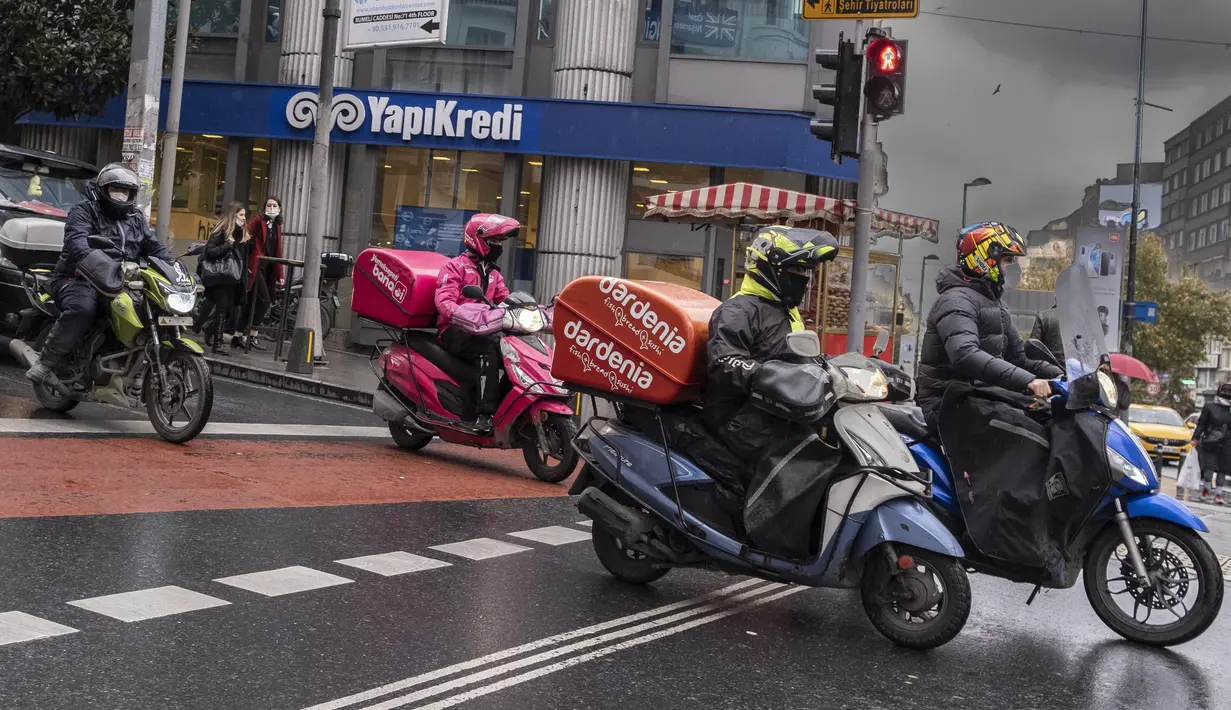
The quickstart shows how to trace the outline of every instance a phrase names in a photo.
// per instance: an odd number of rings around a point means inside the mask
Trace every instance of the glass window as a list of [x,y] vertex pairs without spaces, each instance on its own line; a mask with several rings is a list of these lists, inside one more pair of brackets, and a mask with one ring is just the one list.
[[[194,0],[190,12],[190,28],[192,33],[196,35],[238,37],[241,0]],[[173,28],[175,21],[174,17],[175,13],[168,10],[168,20]]]
[[515,41],[516,29],[517,0],[449,0],[446,46],[512,47]]
[[512,71],[513,53],[508,51],[443,49],[437,48],[413,48],[390,49],[387,84],[384,88],[435,93],[466,93],[500,95],[507,94]]
[[[270,154],[269,150],[271,141],[267,139],[255,139],[252,150],[252,164],[248,200],[249,212],[258,214],[263,212],[264,203],[270,195],[269,173],[270,163]],[[282,198],[279,194],[272,196]]]
[[725,168],[723,174],[723,183],[730,183],[742,182],[778,188],[804,191],[804,176],[798,173],[742,168]]
[[1225,123],[1225,117],[1220,117],[1217,122],[1216,127],[1216,135],[1219,136],[1223,135],[1224,131]]
[[1210,143],[1213,139],[1213,125],[1206,128],[1204,140],[1206,144]]
[[660,38],[662,7],[662,0],[646,0],[645,5],[644,22],[641,40],[645,42],[657,43]]
[[790,62],[805,62],[808,58],[810,24],[799,16],[801,3],[790,0],[674,0],[671,52],[682,55]]
[[[220,211],[225,184],[228,139],[214,135],[190,135],[180,134],[178,141],[173,187],[169,231],[173,239],[194,241],[206,239],[215,218]],[[162,159],[158,159],[155,165],[154,186],[160,185]],[[156,216],[160,195],[155,189],[150,213]],[[158,150],[161,154],[163,136],[159,133]]]
[[543,42],[550,41],[553,31],[554,9],[554,0],[539,0],[538,14],[536,24],[536,40]]
[[1204,212],[1209,209],[1208,200],[1208,194],[1203,194],[1200,198],[1200,212]]
[[1210,194],[1211,208],[1215,208],[1219,206],[1220,193],[1220,189],[1214,189]]
[[269,0],[267,9],[265,25],[265,42],[277,43],[280,39],[281,21],[281,8],[282,0]]
[[1222,153],[1216,153],[1213,159],[1213,171],[1218,172],[1222,167]]
[[1194,198],[1192,202],[1191,211],[1191,216],[1197,216],[1199,203],[1198,199]]
[[631,197],[631,211],[634,216],[643,216],[646,208],[645,200],[648,196],[665,193],[669,193],[709,186],[709,168],[704,166],[649,163],[633,165]]
[[704,262],[703,257],[677,256],[629,252],[626,258],[626,279],[656,281],[682,285],[702,291],[702,281]]
[[513,272],[511,288],[515,290],[532,290],[535,269],[537,241],[541,223],[541,191],[544,160],[542,156],[528,155],[522,157],[520,184],[517,195],[499,198],[502,214],[514,214],[522,225],[514,253]]
[[1201,180],[1200,173],[1200,164],[1193,166],[1193,174],[1194,182]]
[[1222,190],[1223,202],[1226,203],[1231,203],[1231,183],[1223,184]]

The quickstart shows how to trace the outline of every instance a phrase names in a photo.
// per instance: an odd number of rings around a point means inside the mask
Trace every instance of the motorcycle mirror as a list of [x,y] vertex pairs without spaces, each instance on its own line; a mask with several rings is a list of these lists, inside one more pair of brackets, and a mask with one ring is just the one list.
[[1061,366],[1052,352],[1039,339],[1031,338],[1025,343],[1025,354],[1031,359],[1047,361],[1058,367]]
[[788,346],[792,353],[801,357],[810,358],[820,357],[821,353],[821,347],[819,338],[816,332],[810,331],[799,331],[788,334],[787,341]]
[[468,285],[462,288],[462,295],[469,299],[481,301],[486,301],[484,292],[478,285]]
[[873,347],[873,356],[877,357],[887,349],[889,340],[889,334],[885,329],[880,329]]

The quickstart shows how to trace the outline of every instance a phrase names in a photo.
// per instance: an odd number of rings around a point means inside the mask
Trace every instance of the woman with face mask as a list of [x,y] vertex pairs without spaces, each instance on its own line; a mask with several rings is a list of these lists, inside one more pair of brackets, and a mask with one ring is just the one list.
[[222,212],[215,224],[202,257],[205,262],[218,262],[234,260],[239,264],[238,278],[215,275],[206,277],[206,299],[213,305],[213,318],[207,341],[215,354],[223,355],[228,354],[226,335],[236,321],[236,309],[243,293],[243,286],[247,278],[247,253],[250,236],[246,226],[246,208],[240,202],[231,202]]
[[247,257],[248,277],[245,285],[248,306],[242,313],[244,321],[239,329],[241,335],[234,344],[243,347],[242,331],[248,331],[246,343],[251,349],[264,351],[268,349],[260,340],[257,328],[264,321],[271,303],[271,295],[283,278],[283,267],[279,264],[261,264],[260,257],[265,256],[282,258],[282,216],[280,199],[271,196],[266,201],[261,214],[254,214],[248,223],[248,230],[251,235],[251,242]]

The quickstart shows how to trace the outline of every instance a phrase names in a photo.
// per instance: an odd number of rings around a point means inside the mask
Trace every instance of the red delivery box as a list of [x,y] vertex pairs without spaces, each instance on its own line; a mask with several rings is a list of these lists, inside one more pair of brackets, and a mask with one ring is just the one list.
[[557,343],[552,365],[553,376],[567,383],[659,404],[684,402],[697,398],[704,383],[709,319],[719,301],[697,290],[674,284],[591,276],[573,280],[560,294],[555,304],[553,332]]
[[352,310],[359,316],[387,326],[403,329],[432,327],[435,323],[436,311],[434,300],[438,274],[449,258],[434,252],[371,248],[362,252],[356,260],[353,277]]

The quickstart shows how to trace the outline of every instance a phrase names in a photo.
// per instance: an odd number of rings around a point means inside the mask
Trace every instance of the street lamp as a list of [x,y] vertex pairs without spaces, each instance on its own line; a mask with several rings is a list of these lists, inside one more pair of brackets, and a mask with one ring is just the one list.
[[921,264],[920,292],[919,305],[919,316],[917,320],[916,333],[915,358],[916,369],[918,365],[922,336],[922,326],[926,315],[924,311],[924,299],[926,291],[926,285],[925,278],[927,262],[940,259],[934,254],[929,254],[923,257]]
[[964,184],[963,189],[962,218],[961,218],[960,229],[964,229],[967,225],[966,221],[967,213],[967,192],[969,187],[978,187],[990,185],[992,181],[983,177],[979,177],[972,181]]

